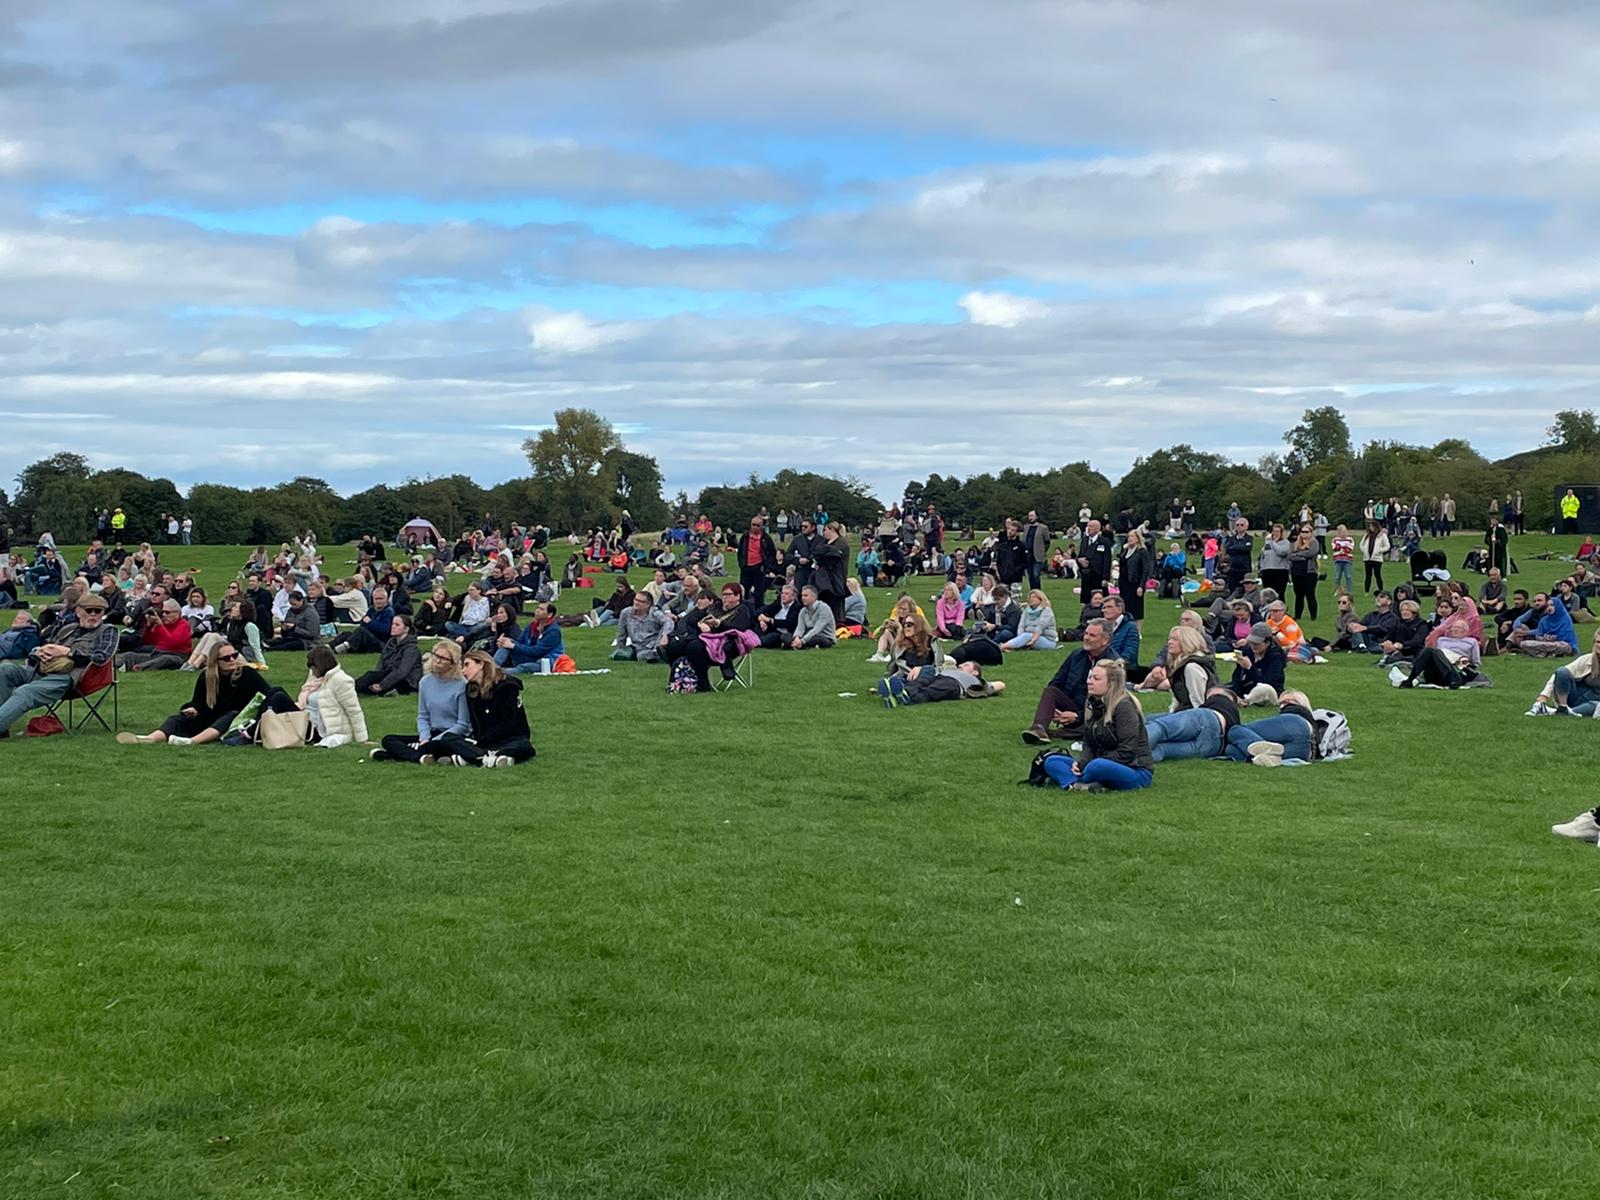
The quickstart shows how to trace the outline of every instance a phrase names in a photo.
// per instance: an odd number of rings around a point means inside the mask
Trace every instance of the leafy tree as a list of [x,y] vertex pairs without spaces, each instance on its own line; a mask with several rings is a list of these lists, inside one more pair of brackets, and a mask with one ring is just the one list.
[[242,544],[250,540],[253,521],[251,510],[251,493],[246,489],[211,483],[198,483],[191,488],[185,509],[193,519],[198,539],[204,542],[222,544]]
[[1600,421],[1593,410],[1565,410],[1556,412],[1553,423],[1547,430],[1548,443],[1573,453],[1586,454],[1600,451]]
[[33,536],[45,531],[50,523],[40,524],[38,510],[45,491],[51,484],[64,480],[86,481],[91,473],[86,457],[75,453],[61,452],[29,465],[17,477],[18,490],[13,504],[14,514],[23,531]]
[[1331,405],[1305,411],[1299,424],[1284,433],[1284,437],[1289,446],[1289,452],[1283,458],[1283,465],[1289,475],[1294,475],[1308,468],[1338,457],[1348,457],[1351,452],[1350,430],[1347,422],[1338,409]]
[[615,486],[607,465],[608,454],[624,449],[621,440],[609,422],[590,409],[566,409],[555,412],[553,425],[524,442],[523,449],[528,456],[545,512],[549,514],[548,524],[557,531],[578,531],[602,520],[609,522]]
[[618,511],[626,508],[642,529],[664,528],[668,521],[668,508],[661,494],[663,480],[655,458],[620,448],[609,453],[606,469],[615,484],[612,502]]

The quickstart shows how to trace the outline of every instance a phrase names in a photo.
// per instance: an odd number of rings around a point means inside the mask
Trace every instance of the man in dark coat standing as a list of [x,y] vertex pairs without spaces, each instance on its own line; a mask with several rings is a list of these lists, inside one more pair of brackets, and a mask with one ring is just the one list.
[[1105,588],[1111,575],[1112,539],[1103,529],[1099,520],[1091,518],[1085,528],[1079,552],[1080,582],[1079,598],[1081,603],[1087,604],[1092,591]]
[[739,580],[753,611],[759,611],[764,604],[765,591],[771,578],[779,574],[778,558],[774,541],[766,531],[764,517],[757,515],[751,519],[748,532],[738,543]]

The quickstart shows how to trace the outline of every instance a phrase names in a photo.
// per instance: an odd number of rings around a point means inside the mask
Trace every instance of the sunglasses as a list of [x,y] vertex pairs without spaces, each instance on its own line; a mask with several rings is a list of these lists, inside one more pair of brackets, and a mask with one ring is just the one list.
[[236,661],[240,658],[239,654],[235,652],[226,654],[219,654],[217,659],[218,663],[224,663]]

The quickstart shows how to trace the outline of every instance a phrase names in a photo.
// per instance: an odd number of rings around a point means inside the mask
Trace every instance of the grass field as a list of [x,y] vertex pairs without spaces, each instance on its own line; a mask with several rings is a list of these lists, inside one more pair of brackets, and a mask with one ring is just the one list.
[[[1017,739],[1058,654],[1009,655],[998,700],[883,711],[865,645],[761,658],[754,692],[669,698],[663,668],[605,662],[606,632],[568,634],[580,666],[615,665],[612,675],[529,680],[526,693],[539,758],[510,772],[366,764],[360,752],[117,747],[106,735],[3,743],[0,826],[0,1197],[1592,1197],[1600,1189],[1595,850],[1551,837],[1547,826],[1593,804],[1599,723],[1522,718],[1551,664],[1491,659],[1492,691],[1396,692],[1367,659],[1294,669],[1315,702],[1351,715],[1355,758],[1298,771],[1174,762],[1141,794],[1080,797],[1017,786],[1032,753]],[[121,688],[123,727],[150,729],[188,697],[191,675],[130,678]],[[245,552],[199,547],[170,555],[216,588]],[[414,703],[396,698],[366,705],[373,735],[412,728]],[[1523,538],[1521,585],[1546,586],[1558,565],[1527,561],[1540,539]],[[272,678],[293,692],[304,674],[300,655],[272,655]],[[1146,659],[1170,624],[1173,605],[1151,604]]]

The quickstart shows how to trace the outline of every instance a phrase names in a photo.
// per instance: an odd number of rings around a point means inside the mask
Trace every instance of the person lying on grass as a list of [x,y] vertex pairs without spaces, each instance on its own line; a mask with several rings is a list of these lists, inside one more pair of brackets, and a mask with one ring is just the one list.
[[117,742],[124,744],[168,744],[174,746],[203,745],[218,742],[250,702],[260,695],[262,709],[279,712],[298,711],[283,689],[269,685],[258,671],[246,664],[243,655],[230,644],[225,642],[211,647],[204,670],[197,676],[191,701],[150,734],[140,735],[125,732],[117,734]]
[[1142,789],[1153,783],[1153,759],[1140,702],[1126,690],[1126,672],[1122,661],[1108,658],[1095,663],[1085,683],[1088,700],[1082,735],[1082,748],[1075,760],[1062,756],[1047,757],[1044,763],[1045,772],[1067,790],[1089,792]]
[[1231,761],[1275,768],[1286,760],[1311,761],[1314,755],[1315,721],[1309,699],[1302,691],[1290,690],[1282,693],[1277,702],[1278,714],[1247,724],[1239,724],[1230,729],[1225,738],[1224,752]]
[[1561,715],[1588,717],[1600,715],[1600,630],[1596,630],[1590,652],[1578,657],[1564,667],[1559,667],[1545,684],[1527,712],[1528,716]]
[[988,681],[983,678],[981,664],[970,662],[958,665],[950,663],[943,667],[925,666],[913,668],[907,675],[893,674],[879,680],[875,687],[886,708],[965,699],[981,699],[1002,694],[1006,685],[1001,681]]
[[1154,762],[1194,758],[1215,758],[1222,755],[1229,734],[1242,720],[1238,699],[1229,688],[1217,686],[1208,689],[1198,707],[1178,709],[1146,718],[1146,735]]

